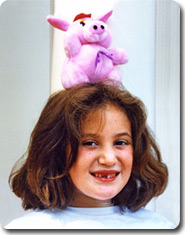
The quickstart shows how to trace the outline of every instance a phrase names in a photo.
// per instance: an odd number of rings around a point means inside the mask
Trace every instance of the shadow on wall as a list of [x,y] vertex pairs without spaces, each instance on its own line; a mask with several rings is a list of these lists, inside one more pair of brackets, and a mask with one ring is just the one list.
[[7,0],[1,5],[0,12],[0,84],[0,107],[1,111],[0,120],[0,156],[1,154],[0,185],[1,190],[0,199],[0,221],[1,225],[6,225],[12,219],[23,213],[20,200],[10,191],[8,184],[8,178],[11,170],[14,164],[22,155],[26,151],[30,134],[49,95],[50,89],[49,69],[50,55],[50,36],[49,27],[46,21],[46,17],[50,12],[50,0],[41,0],[35,1],[29,0],[25,1],[11,0]]

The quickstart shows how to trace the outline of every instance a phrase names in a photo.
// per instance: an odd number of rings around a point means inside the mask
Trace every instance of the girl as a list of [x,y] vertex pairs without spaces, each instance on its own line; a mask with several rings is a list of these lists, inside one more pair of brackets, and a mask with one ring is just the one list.
[[122,87],[100,83],[93,84],[87,83],[52,94],[42,112],[37,124],[32,132],[26,160],[20,169],[10,175],[10,181],[13,192],[22,199],[24,210],[32,209],[32,211],[20,218],[14,220],[5,228],[10,229],[39,229],[133,229],[174,228],[173,224],[163,217],[143,208],[152,198],[162,194],[167,184],[168,174],[167,167],[162,161],[159,150],[146,123],[146,116],[144,104]]

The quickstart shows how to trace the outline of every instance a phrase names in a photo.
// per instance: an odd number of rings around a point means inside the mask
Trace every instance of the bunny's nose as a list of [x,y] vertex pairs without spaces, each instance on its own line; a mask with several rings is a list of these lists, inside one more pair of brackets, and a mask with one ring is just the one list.
[[105,32],[105,28],[104,25],[97,23],[95,24],[94,24],[90,27],[90,31],[95,34],[103,34]]

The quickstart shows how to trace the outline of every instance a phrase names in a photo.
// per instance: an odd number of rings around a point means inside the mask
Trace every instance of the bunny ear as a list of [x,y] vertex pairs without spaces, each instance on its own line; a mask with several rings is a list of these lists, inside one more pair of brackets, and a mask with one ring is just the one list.
[[98,18],[99,21],[103,21],[105,24],[106,22],[111,15],[112,15],[113,11],[112,9],[111,11],[110,11],[104,15]]
[[63,31],[67,31],[70,25],[68,22],[62,19],[54,17],[55,16],[48,16],[47,19],[48,22],[54,27],[58,29]]

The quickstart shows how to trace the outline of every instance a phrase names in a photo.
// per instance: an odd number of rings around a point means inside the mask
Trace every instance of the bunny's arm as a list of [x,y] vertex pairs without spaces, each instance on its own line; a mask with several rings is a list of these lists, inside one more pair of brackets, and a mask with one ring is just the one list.
[[111,55],[113,60],[113,64],[115,65],[119,65],[124,64],[128,62],[128,56],[125,50],[124,49],[120,49],[116,48],[117,49],[110,49],[108,50]]

